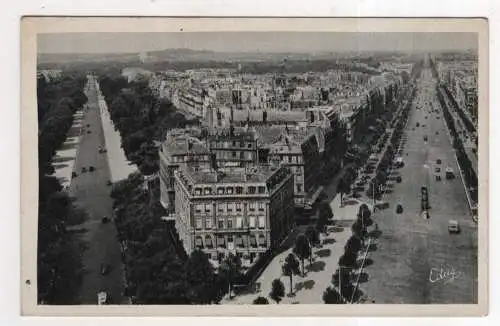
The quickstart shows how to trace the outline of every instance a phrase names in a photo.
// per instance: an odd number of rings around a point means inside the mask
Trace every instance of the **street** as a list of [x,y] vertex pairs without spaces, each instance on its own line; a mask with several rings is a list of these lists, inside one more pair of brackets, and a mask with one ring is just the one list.
[[[110,297],[111,303],[123,303],[123,271],[120,247],[116,237],[116,231],[113,221],[105,224],[100,221],[105,217],[112,218],[112,200],[110,196],[111,186],[106,183],[110,180],[110,173],[107,156],[103,153],[99,153],[99,147],[105,145],[103,129],[101,123],[95,83],[89,82],[86,87],[86,93],[88,97],[88,110],[83,119],[83,133],[79,142],[74,170],[78,176],[72,178],[70,189],[70,195],[76,199],[75,204],[85,210],[88,215],[88,219],[84,224],[71,228],[75,234],[81,233],[84,241],[88,248],[83,253],[83,265],[85,269],[81,289],[76,301],[81,304],[97,304],[97,292],[106,291]],[[110,266],[109,272],[101,276],[101,268],[104,264]],[[96,169],[92,172],[87,170],[91,167]],[[86,168],[87,172],[82,172],[82,168]]]
[[[402,155],[405,165],[394,172],[402,177],[402,183],[394,182],[384,199],[390,203],[390,208],[376,212],[373,218],[381,233],[375,240],[375,247],[369,257],[374,261],[364,271],[368,277],[360,286],[363,293],[378,303],[397,303],[414,304],[437,303],[466,303],[477,302],[477,227],[471,217],[463,184],[460,176],[451,141],[435,91],[435,82],[429,68],[423,70],[417,93],[403,138]],[[420,188],[425,185],[429,191],[430,219],[422,219]],[[448,220],[458,220],[462,232],[458,234],[448,234]],[[445,179],[445,169],[448,165],[455,171],[455,178],[450,180]],[[404,210],[400,215],[396,213],[396,204],[401,204]],[[441,181],[436,181],[435,174],[441,174]],[[437,159],[443,161],[439,165]],[[439,109],[436,114],[433,109]]]

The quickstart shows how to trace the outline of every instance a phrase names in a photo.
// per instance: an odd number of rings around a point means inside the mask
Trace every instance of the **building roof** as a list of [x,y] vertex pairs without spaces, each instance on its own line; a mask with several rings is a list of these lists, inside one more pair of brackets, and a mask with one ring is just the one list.
[[198,169],[192,165],[184,164],[182,166],[182,171],[191,178],[194,184],[213,184],[236,183],[261,183],[265,182],[275,173],[279,170],[279,167],[274,165],[256,165],[249,168],[236,168],[220,169],[216,171],[212,169]]
[[203,142],[197,138],[199,130],[193,129],[188,129],[184,130],[180,129],[174,129],[169,132],[166,139],[162,145],[162,149],[170,155],[184,155],[189,153],[196,154],[209,154],[210,152]]

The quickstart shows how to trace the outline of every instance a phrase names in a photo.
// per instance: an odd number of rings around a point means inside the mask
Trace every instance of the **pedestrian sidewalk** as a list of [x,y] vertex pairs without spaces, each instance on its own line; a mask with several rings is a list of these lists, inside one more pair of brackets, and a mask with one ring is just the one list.
[[356,220],[359,208],[362,204],[366,204],[371,211],[373,211],[373,204],[360,199],[344,196],[344,197],[341,203],[340,195],[336,195],[330,203],[330,207],[331,207],[334,218],[334,220],[341,222],[346,221],[352,221]]
[[[320,248],[313,248],[313,264],[306,260],[304,265],[307,273],[303,278],[301,275],[293,276],[293,288],[295,295],[290,297],[286,295],[281,302],[283,304],[321,304],[323,293],[327,287],[332,286],[332,276],[338,268],[338,263],[339,259],[344,253],[344,248],[347,241],[352,235],[351,226],[355,220],[360,206],[364,202],[357,200],[348,200],[341,206],[340,199],[340,195],[336,195],[330,203],[334,216],[334,220],[339,222],[332,226],[328,226],[326,234],[321,234],[320,237],[322,245]],[[260,296],[266,297],[272,305],[276,303],[269,298],[272,287],[272,281],[277,278],[281,280],[285,287],[285,293],[290,293],[290,281],[288,277],[282,275],[282,266],[288,254],[294,251],[292,247],[275,256],[264,271],[255,282],[260,284],[260,291],[256,293],[247,293],[239,295],[230,300],[226,297],[220,304],[252,304],[253,300]],[[371,205],[368,205],[371,211]]]

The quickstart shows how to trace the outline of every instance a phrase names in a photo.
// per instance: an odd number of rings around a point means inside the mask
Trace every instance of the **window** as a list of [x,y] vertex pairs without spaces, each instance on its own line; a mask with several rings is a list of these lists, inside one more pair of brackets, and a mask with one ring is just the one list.
[[264,211],[265,207],[264,203],[260,203],[258,204],[259,208],[259,211]]
[[201,188],[195,188],[195,195],[201,195],[202,193],[202,192]]
[[226,190],[226,193],[229,194],[233,194],[233,188],[232,187],[228,187]]
[[217,194],[221,195],[224,194],[224,188],[220,187],[218,188],[217,189]]
[[223,219],[219,219],[218,222],[218,227],[219,229],[223,229],[224,227],[224,221]]
[[227,211],[229,212],[233,212],[234,208],[234,203],[228,203],[227,206]]
[[256,203],[254,202],[250,202],[249,205],[249,210],[251,211],[255,211],[256,209]]
[[242,224],[243,220],[242,217],[237,217],[236,222],[236,228],[243,228],[243,222]]
[[236,211],[241,212],[242,208],[242,204],[240,203],[236,203]]
[[201,217],[198,217],[196,220],[196,229],[202,229],[202,224],[203,222]]
[[232,157],[235,158],[237,157],[237,152],[235,151],[232,152]]
[[256,223],[255,217],[251,216],[249,220],[250,228],[254,228],[257,226],[255,225]]
[[213,218],[210,217],[206,218],[205,223],[206,230],[207,229],[212,229],[212,219]]
[[223,212],[225,211],[224,207],[225,205],[220,203],[216,206],[218,206],[218,210],[219,212]]
[[205,196],[206,195],[210,195],[211,194],[211,190],[213,189],[210,188],[205,188],[204,191]]
[[288,157],[288,163],[291,163],[292,161],[292,157],[290,154]]
[[227,240],[228,238],[228,243],[233,243],[234,241],[234,240],[232,235],[228,235]]
[[232,146],[234,147],[238,146],[236,144],[236,141],[233,141]]
[[265,216],[259,216],[259,221],[258,225],[259,223],[258,227],[261,228],[265,228]]
[[267,188],[263,186],[259,186],[258,189],[258,191],[260,194],[265,193],[266,189]]
[[227,228],[232,229],[233,227],[233,220],[230,216],[230,218],[228,218],[227,223]]
[[240,141],[240,147],[243,148],[244,146],[244,141]]
[[210,213],[211,211],[211,204],[205,204],[205,211],[206,213]]
[[250,142],[248,145],[249,150],[250,149],[252,148],[252,144]]
[[236,194],[242,194],[243,192],[243,187],[236,187]]
[[203,205],[201,204],[196,204],[195,207],[195,212],[197,213],[201,213],[203,208]]
[[256,192],[256,187],[252,186],[249,186],[248,189],[249,194],[255,194]]
[[297,188],[297,192],[300,193],[302,192],[302,184],[298,183],[296,186]]

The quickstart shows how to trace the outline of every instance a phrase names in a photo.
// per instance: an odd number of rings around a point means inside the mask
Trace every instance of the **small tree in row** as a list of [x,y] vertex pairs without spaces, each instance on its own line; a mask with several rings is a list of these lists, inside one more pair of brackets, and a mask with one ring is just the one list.
[[269,295],[278,305],[280,301],[281,301],[285,294],[285,288],[283,282],[279,279],[274,279],[272,283],[272,289]]
[[260,296],[256,298],[253,302],[254,305],[262,305],[269,304],[269,301],[264,297]]
[[293,253],[290,253],[287,257],[282,267],[283,275],[288,276],[290,281],[290,295],[293,295],[293,275],[298,275],[300,274],[299,263],[297,259]]

